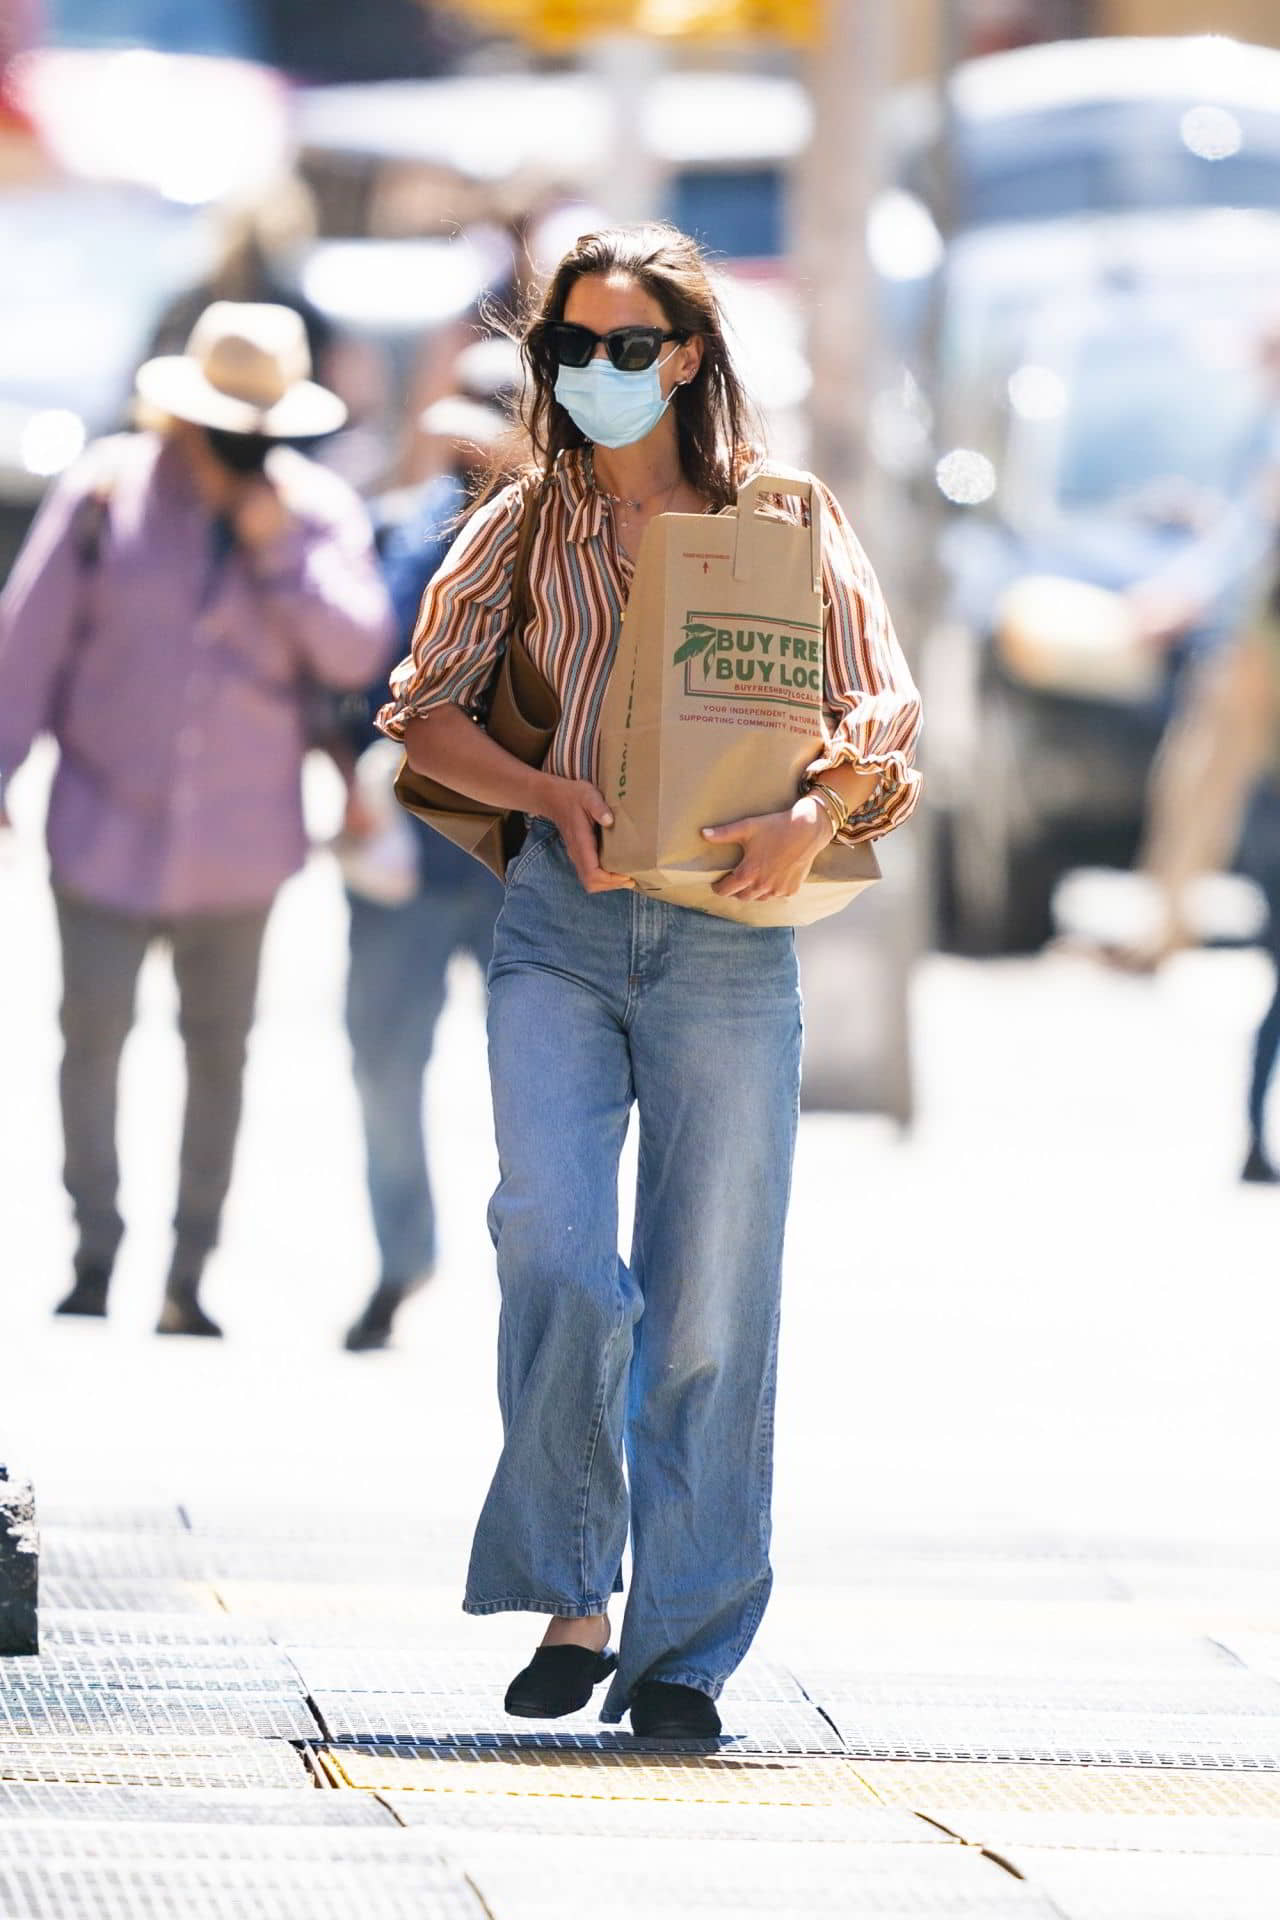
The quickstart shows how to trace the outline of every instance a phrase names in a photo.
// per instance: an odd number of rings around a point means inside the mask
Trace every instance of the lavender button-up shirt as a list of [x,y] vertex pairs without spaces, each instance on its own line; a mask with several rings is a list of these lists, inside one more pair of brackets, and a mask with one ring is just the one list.
[[[50,804],[48,838],[54,884],[74,895],[123,912],[168,915],[264,906],[305,855],[300,776],[305,744],[302,692],[308,679],[336,688],[363,688],[390,654],[394,629],[363,509],[344,481],[286,448],[272,454],[271,475],[295,523],[275,542],[251,554],[219,534],[177,446],[149,433],[102,441],[49,493],[0,599],[0,779],[13,774],[39,733],[52,732],[62,750]],[[102,526],[90,544],[84,528],[99,518]],[[106,490],[106,507],[98,514],[91,501]]]

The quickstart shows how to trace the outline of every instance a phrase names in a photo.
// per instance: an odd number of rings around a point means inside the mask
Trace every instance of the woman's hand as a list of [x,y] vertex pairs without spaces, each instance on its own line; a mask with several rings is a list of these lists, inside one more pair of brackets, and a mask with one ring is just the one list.
[[712,885],[717,894],[755,902],[794,896],[806,880],[816,856],[834,837],[833,822],[818,800],[808,794],[798,799],[789,811],[753,816],[702,830],[704,838],[717,843],[729,842],[741,845],[743,853],[737,866]]
[[601,792],[592,783],[547,775],[547,788],[537,807],[538,813],[551,820],[559,831],[581,884],[588,893],[635,888],[631,878],[610,872],[601,866],[599,855],[598,827],[612,825],[613,816]]

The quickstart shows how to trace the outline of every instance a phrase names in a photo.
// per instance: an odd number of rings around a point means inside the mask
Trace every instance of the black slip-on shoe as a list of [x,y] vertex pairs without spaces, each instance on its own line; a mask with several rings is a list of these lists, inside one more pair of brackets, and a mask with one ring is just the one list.
[[90,1317],[104,1317],[107,1312],[108,1294],[112,1270],[109,1265],[90,1262],[76,1263],[73,1286],[54,1310],[56,1315]]
[[568,1644],[538,1648],[528,1666],[515,1676],[507,1690],[504,1702],[505,1711],[514,1717],[557,1718],[579,1710],[587,1705],[596,1686],[613,1672],[617,1664],[617,1655],[608,1647],[602,1652]]
[[395,1316],[410,1290],[403,1282],[384,1280],[378,1284],[366,1305],[345,1336],[344,1347],[350,1352],[382,1350],[390,1344]]
[[721,1734],[721,1721],[714,1702],[708,1695],[694,1688],[655,1680],[638,1682],[632,1696],[630,1710],[632,1732],[643,1738],[715,1740]]
[[187,1335],[208,1338],[222,1338],[222,1329],[202,1307],[198,1297],[198,1281],[177,1281],[170,1279],[155,1332],[164,1335]]
[[1255,1141],[1250,1147],[1246,1160],[1241,1171],[1240,1178],[1243,1182],[1258,1184],[1280,1184],[1280,1173],[1270,1161],[1261,1145]]

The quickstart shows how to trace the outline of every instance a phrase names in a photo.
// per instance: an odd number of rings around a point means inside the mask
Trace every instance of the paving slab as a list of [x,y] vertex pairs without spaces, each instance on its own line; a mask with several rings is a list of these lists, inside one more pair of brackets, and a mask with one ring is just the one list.
[[792,1847],[763,1842],[748,1846],[733,1840],[684,1842],[578,1839],[570,1849],[555,1840],[531,1841],[518,1837],[472,1836],[473,1850],[459,1834],[458,1855],[496,1920],[563,1920],[563,1916],[601,1912],[627,1920],[653,1920],[656,1915],[803,1915],[818,1920],[914,1920],[914,1916],[945,1916],[969,1920],[1060,1920],[1043,1896],[976,1851],[962,1848],[827,1844]]
[[1141,1854],[1094,1853],[1019,1849],[1010,1863],[1044,1890],[1063,1920],[1273,1920],[1280,1911],[1280,1860],[1248,1857],[1182,1855],[1172,1858]]

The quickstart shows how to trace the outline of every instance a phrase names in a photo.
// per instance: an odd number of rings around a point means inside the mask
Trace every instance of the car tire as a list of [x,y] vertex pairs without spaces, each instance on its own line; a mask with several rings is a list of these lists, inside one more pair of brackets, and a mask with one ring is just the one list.
[[999,687],[990,687],[984,699],[979,746],[973,778],[961,803],[949,816],[939,853],[934,896],[949,908],[956,951],[979,957],[1038,952],[1053,935],[1052,896],[1066,864],[1054,841],[1030,815],[1026,804],[1025,765],[1032,748],[1013,702]]

